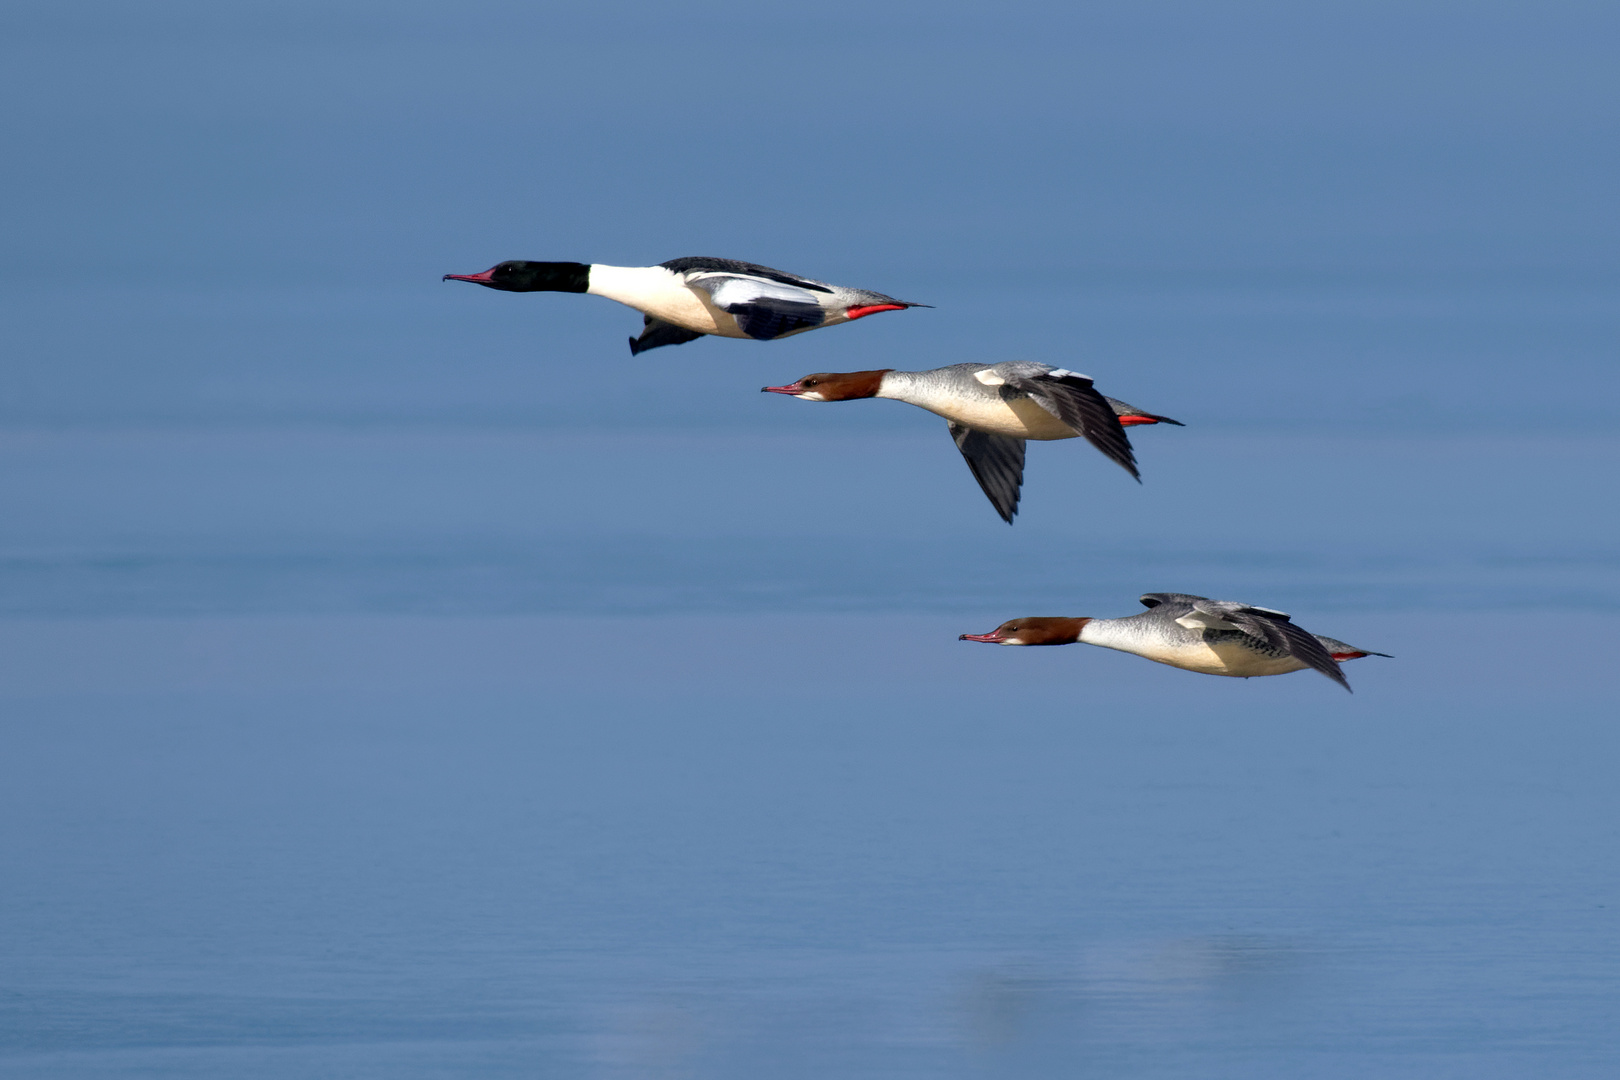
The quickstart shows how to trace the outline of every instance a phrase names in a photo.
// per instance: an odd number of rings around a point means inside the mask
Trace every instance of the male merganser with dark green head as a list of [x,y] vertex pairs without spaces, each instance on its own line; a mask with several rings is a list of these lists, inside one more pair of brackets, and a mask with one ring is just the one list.
[[751,263],[712,257],[685,257],[649,267],[625,267],[567,262],[506,261],[476,275],[445,274],[444,280],[468,281],[501,291],[589,293],[616,300],[645,314],[642,335],[629,339],[632,355],[661,346],[682,344],[706,335],[759,340],[772,340],[889,311],[930,306],[902,301],[881,293],[826,283]]

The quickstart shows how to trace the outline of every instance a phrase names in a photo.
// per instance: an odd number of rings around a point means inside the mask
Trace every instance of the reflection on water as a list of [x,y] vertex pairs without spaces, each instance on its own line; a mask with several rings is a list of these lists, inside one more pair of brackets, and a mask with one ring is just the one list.
[[1099,1037],[1116,1039],[1126,1031],[1139,1038],[1157,1027],[1163,1036],[1178,1030],[1184,1037],[1190,1016],[1217,1017],[1234,1008],[1271,1009],[1310,978],[1308,955],[1292,942],[1246,934],[1143,942],[1114,942],[1092,945],[1067,961],[1008,961],[967,976],[968,988],[961,996],[965,1030],[973,1041],[993,1048],[1028,1042],[1084,1044]]

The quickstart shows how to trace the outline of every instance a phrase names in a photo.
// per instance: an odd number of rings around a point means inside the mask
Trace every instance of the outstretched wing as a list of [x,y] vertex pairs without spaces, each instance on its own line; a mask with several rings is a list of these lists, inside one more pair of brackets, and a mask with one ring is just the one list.
[[641,336],[629,339],[632,356],[650,349],[668,345],[677,345],[689,342],[705,335],[701,332],[689,330],[647,315],[644,319],[644,329]]
[[1025,440],[986,433],[950,421],[948,429],[974,477],[1002,519],[1011,525],[1019,503],[1025,456]]
[[993,378],[1028,395],[1032,401],[1083,436],[1096,448],[1140,480],[1132,449],[1124,428],[1108,400],[1095,390],[1089,377],[1068,370],[1031,362],[1006,362],[992,366],[976,377],[994,386]]
[[814,292],[801,286],[756,276],[721,273],[692,274],[687,280],[687,285],[707,291],[716,306],[732,315],[744,333],[755,339],[768,340],[801,330],[821,325],[825,316]]
[[1285,652],[1332,679],[1349,691],[1350,687],[1338,664],[1329,652],[1315,636],[1292,623],[1289,614],[1234,602],[1197,598],[1192,601],[1190,612],[1176,620],[1179,624],[1192,628],[1203,628],[1237,630],[1263,641],[1275,649]]

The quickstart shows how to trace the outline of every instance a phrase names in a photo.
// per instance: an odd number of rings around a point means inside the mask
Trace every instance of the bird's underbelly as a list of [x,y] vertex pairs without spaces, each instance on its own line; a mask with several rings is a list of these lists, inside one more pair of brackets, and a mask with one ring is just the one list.
[[1303,669],[1306,665],[1291,655],[1270,656],[1236,642],[1187,641],[1172,643],[1145,643],[1136,645],[1128,650],[1154,661],[1201,673],[1238,677],[1255,677],[1281,674]]
[[660,293],[630,305],[648,315],[687,329],[703,333],[738,338],[748,338],[732,315],[716,307],[710,300],[708,294],[700,290],[682,287],[678,289]]
[[662,278],[645,276],[644,267],[625,272],[618,268],[593,266],[589,291],[624,304],[652,317],[695,332],[738,338],[748,338],[733,316],[714,305],[707,292],[686,286],[665,270]]
[[1079,434],[1028,398],[1005,399],[985,397],[962,400],[920,403],[926,409],[955,422],[986,433],[1031,440],[1046,441],[1073,438]]

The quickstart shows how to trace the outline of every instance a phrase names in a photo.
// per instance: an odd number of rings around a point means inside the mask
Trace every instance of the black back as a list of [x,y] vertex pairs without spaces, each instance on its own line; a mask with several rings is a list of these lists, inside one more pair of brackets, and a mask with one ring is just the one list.
[[659,264],[665,268],[678,273],[690,271],[722,271],[749,275],[828,294],[832,291],[822,283],[763,266],[742,261],[721,258],[700,256],[678,258]]

